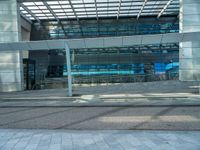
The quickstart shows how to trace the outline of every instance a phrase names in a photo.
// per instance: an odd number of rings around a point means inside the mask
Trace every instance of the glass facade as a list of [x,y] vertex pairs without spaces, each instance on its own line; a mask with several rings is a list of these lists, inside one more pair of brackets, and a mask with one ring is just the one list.
[[[72,49],[71,52],[73,83],[76,84],[105,83],[140,82],[171,79],[177,79],[178,75],[178,58],[179,44],[164,44],[162,45],[149,45],[126,47],[99,48],[87,49]],[[151,17],[146,18],[140,18],[140,20],[129,18],[124,18],[119,20],[113,19],[103,19],[98,21],[93,19],[74,21],[62,21],[62,25],[55,21],[43,21],[40,25],[36,23],[33,28],[31,36],[31,40],[60,39],[85,38],[119,36],[139,35],[146,34],[151,34],[170,33],[179,32],[179,26],[177,17],[164,17],[159,20]],[[67,76],[67,70],[65,60],[65,52],[55,51],[49,53],[48,57],[49,59],[46,76],[49,78]]]
[[165,17],[158,19],[151,17],[147,17],[149,18],[140,18],[140,20],[138,20],[134,18],[123,18],[119,20],[113,19],[94,20],[94,19],[87,20],[73,21],[64,21],[64,20],[59,23],[56,21],[45,21],[40,24],[36,23],[33,27],[32,33],[31,36],[31,40],[58,39],[86,38],[97,37],[120,36],[138,35],[153,34],[157,34],[170,33],[179,32],[179,24],[177,18],[178,17]]

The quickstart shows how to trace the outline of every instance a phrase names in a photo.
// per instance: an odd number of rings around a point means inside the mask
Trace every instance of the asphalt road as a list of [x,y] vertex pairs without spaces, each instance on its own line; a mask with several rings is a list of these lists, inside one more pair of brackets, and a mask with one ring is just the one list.
[[35,129],[69,129],[92,130],[143,130],[188,130],[200,130],[200,108],[199,106],[171,107],[167,107],[153,106],[149,107],[144,107],[18,107],[14,107],[0,108],[0,128],[12,128]]

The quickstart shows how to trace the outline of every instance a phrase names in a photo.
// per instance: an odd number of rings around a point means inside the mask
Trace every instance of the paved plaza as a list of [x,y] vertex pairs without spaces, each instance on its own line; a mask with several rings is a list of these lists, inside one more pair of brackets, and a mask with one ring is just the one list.
[[90,131],[56,130],[26,130],[0,129],[0,149],[3,150],[65,150],[181,150],[200,150],[200,132],[173,131],[126,131],[122,130],[118,131],[115,130],[105,131],[100,130],[96,131]]
[[[123,85],[119,86],[91,87],[88,94],[88,88],[83,88],[75,89],[75,96],[71,97],[66,96],[67,89],[58,89],[35,91],[30,91],[7,93],[1,93],[0,100],[0,150],[181,150],[200,150],[200,97],[195,89],[189,89],[192,91],[187,91],[188,85],[185,89],[177,84],[170,83],[174,88],[165,87],[164,84],[159,88],[154,88],[152,83],[146,87],[141,87],[140,90],[137,86]],[[172,91],[177,88],[181,91]],[[145,89],[145,93],[141,92]]]

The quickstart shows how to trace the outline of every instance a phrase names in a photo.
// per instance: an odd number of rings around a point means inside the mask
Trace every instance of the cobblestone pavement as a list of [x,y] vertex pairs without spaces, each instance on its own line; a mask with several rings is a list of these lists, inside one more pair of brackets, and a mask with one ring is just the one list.
[[25,129],[21,130],[17,129],[0,129],[0,149],[3,150],[65,150],[181,150],[200,150],[200,132],[194,131],[187,132],[185,131],[134,131],[114,130],[104,131],[100,130],[96,131],[90,131],[58,130],[29,130]]

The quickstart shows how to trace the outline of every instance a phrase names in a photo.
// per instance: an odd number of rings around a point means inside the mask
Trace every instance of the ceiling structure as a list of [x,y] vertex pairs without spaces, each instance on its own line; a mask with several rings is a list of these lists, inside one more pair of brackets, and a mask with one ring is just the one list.
[[131,17],[139,19],[140,17],[147,16],[154,16],[158,18],[164,15],[179,15],[179,0],[56,0],[18,0],[20,5],[20,9],[21,15],[25,17],[30,20],[39,22],[42,20],[55,20],[59,21],[65,19],[75,19],[78,21],[81,19],[93,18],[97,19],[103,18],[110,17],[118,19],[121,17]]

